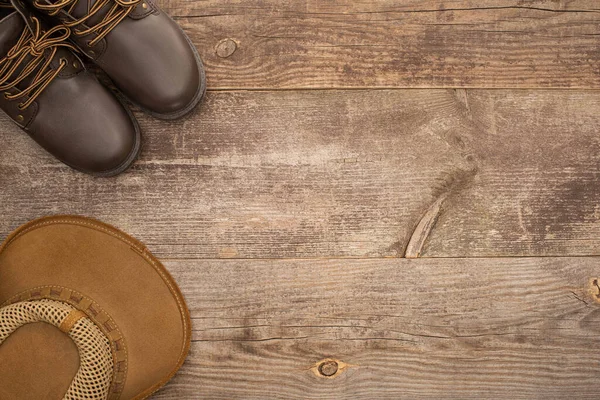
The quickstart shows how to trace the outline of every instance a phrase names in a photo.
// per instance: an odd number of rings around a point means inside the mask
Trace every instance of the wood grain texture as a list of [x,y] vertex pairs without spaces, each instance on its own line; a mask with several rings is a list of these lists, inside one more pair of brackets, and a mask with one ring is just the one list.
[[465,108],[474,125],[476,135],[464,141],[477,157],[478,170],[469,186],[453,192],[444,203],[428,242],[424,244],[423,254],[431,256],[538,255],[590,255],[599,253],[600,219],[598,200],[600,193],[600,137],[598,133],[600,104],[598,94],[547,92],[465,91]]
[[1,117],[0,143],[0,236],[4,236],[22,223],[46,214],[69,213],[88,215],[115,224],[141,239],[159,256],[173,258],[399,257],[420,255],[425,257],[598,255],[600,247],[600,213],[598,206],[600,167],[600,93],[589,91],[382,90],[334,91],[211,92],[201,109],[185,121],[166,123],[139,115],[145,139],[141,158],[129,172],[115,179],[95,179],[72,171],[38,149],[29,138]]
[[[600,89],[600,7],[596,0],[229,0],[157,0],[179,22],[199,48],[207,68],[209,92],[205,103],[186,120],[162,122],[137,113],[145,138],[141,158],[125,175],[103,180],[76,173],[43,152],[4,116],[0,118],[0,238],[28,220],[50,214],[83,214],[111,223],[142,240],[166,265],[182,288],[193,317],[193,348],[182,370],[154,399],[590,399],[597,399],[600,358],[600,273],[600,102]],[[318,370],[327,361],[327,378]],[[551,88],[583,90],[513,90]]]
[[[444,398],[467,399],[597,398],[597,380],[600,373],[600,305],[597,301],[598,290],[589,284],[600,272],[599,258],[528,258],[524,259],[310,260],[283,261],[237,260],[225,261],[177,260],[166,264],[180,284],[191,309],[193,321],[193,343],[191,353],[182,370],[167,387],[156,395],[155,399],[387,399]],[[317,376],[310,368],[325,358],[345,362],[347,367],[332,379]]]
[[159,4],[180,23],[200,50],[207,68],[210,89],[339,88],[355,87],[464,88],[600,88],[600,55],[598,38],[600,34],[600,7],[596,0],[391,0],[369,1],[344,0],[328,1],[304,0],[236,0],[223,2],[218,0],[161,0]]

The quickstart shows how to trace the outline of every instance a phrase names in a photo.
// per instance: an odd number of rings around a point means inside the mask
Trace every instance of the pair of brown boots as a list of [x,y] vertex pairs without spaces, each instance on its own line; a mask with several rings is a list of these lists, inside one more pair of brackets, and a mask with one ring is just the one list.
[[[152,116],[163,119],[176,119],[188,113],[199,103],[205,92],[205,77],[201,59],[191,41],[176,23],[150,0],[10,0],[0,0],[0,95],[0,108],[38,143],[62,162],[80,171],[98,176],[114,176],[124,171],[135,161],[140,149],[140,129],[132,113],[123,101],[123,96]],[[95,76],[84,67],[81,56],[85,56],[102,69],[118,89],[116,94],[101,85]]]

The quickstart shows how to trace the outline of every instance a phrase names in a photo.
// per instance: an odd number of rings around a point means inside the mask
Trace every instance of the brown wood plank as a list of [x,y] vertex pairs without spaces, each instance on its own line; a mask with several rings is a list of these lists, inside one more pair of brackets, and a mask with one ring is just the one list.
[[[191,310],[193,321],[193,344],[191,353],[182,370],[167,387],[156,395],[155,399],[293,399],[504,398],[509,399],[558,398],[597,399],[597,380],[600,375],[600,306],[597,287],[592,284],[598,273],[599,258],[527,258],[518,259],[328,260],[267,261],[251,260],[212,261],[174,260],[165,263],[181,286]],[[347,364],[334,378],[323,378],[310,369],[326,358]]]
[[145,140],[141,159],[131,171],[115,179],[96,179],[71,171],[38,149],[29,139],[1,116],[0,143],[0,236],[32,218],[55,213],[72,213],[93,216],[112,223],[137,236],[160,256],[198,258],[397,257],[568,255],[598,255],[600,247],[600,212],[598,206],[600,167],[600,93],[592,91],[379,90],[331,91],[211,92],[205,105],[189,119],[168,123],[139,115]]
[[309,0],[237,0],[224,2],[219,0],[161,0],[161,4],[185,29],[200,50],[207,66],[209,85],[211,89],[388,87],[433,88],[459,87],[464,88],[490,87],[507,88],[600,88],[600,7],[595,0],[552,1],[548,0],[401,0],[360,1],[352,0],[321,1]]
[[428,241],[424,245],[423,254],[430,256],[538,255],[600,254],[600,210],[598,200],[600,196],[600,138],[598,134],[600,105],[600,93],[591,94],[548,91],[544,92],[468,91],[465,104],[468,118],[472,118],[475,134],[465,141],[474,154],[478,170],[470,183],[449,193],[441,209]]

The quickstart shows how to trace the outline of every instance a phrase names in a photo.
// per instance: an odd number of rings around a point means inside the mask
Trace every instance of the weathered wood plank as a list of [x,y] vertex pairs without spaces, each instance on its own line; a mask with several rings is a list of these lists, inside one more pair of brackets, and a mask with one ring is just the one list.
[[445,125],[456,125],[458,118],[453,112],[455,102],[444,92],[397,93],[391,96],[376,92],[308,92],[257,93],[241,92],[210,94],[203,109],[188,120],[168,123],[146,118],[140,120],[145,138],[142,157],[130,172],[116,179],[95,179],[70,171],[38,150],[25,135],[2,120],[0,159],[0,214],[4,216],[0,223],[2,234],[35,216],[51,213],[70,213],[91,215],[116,224],[143,240],[159,255],[214,258],[219,257],[281,257],[378,254],[399,255],[421,213],[434,198],[436,188],[445,186],[445,175],[469,165],[441,137],[445,132]]
[[[172,260],[166,264],[180,284],[191,309],[193,321],[193,347],[187,362],[171,384],[156,395],[155,399],[296,399],[501,398],[521,399],[542,398],[597,398],[597,381],[600,371],[600,305],[597,298],[598,288],[591,283],[599,272],[600,258],[527,258],[520,259],[324,260],[270,261],[243,260],[231,261]],[[325,358],[345,362],[348,366],[331,380],[315,374],[311,368]]]
[[518,256],[527,255],[598,255],[600,247],[600,213],[598,209],[600,166],[600,93],[592,91],[379,90],[335,91],[211,92],[204,107],[186,120],[168,123],[139,116],[145,137],[142,158],[131,171],[115,179],[95,179],[71,171],[35,147],[30,140],[1,116],[0,143],[0,235],[31,219],[51,213],[73,213],[93,216],[117,225],[141,239],[159,256],[199,258],[374,257]]
[[213,89],[258,88],[427,87],[587,88],[600,88],[600,56],[598,37],[600,33],[600,8],[596,0],[489,0],[476,2],[469,0],[395,0],[367,1],[344,0],[328,1],[302,0],[238,0],[225,2],[217,0],[161,0],[162,6],[177,19],[201,51],[208,70],[209,87]]
[[430,256],[539,255],[600,254],[600,205],[600,138],[598,134],[600,105],[600,96],[596,93],[589,96],[582,93],[546,92],[468,91],[465,98],[468,115],[474,124],[476,135],[465,141],[475,154],[479,168],[471,184],[451,193],[443,205],[428,242],[424,244],[423,254]]

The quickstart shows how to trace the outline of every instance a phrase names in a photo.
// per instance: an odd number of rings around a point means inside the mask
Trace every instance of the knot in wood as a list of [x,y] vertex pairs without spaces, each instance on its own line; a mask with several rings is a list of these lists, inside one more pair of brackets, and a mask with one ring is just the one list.
[[593,278],[590,282],[590,292],[593,298],[598,302],[600,302],[600,280],[597,278]]
[[237,43],[233,40],[229,38],[227,38],[222,40],[217,44],[216,49],[216,53],[219,57],[224,58],[230,57],[237,49]]
[[338,364],[337,362],[332,360],[328,360],[321,363],[318,368],[319,373],[324,376],[329,377],[333,376],[334,375],[338,372]]

